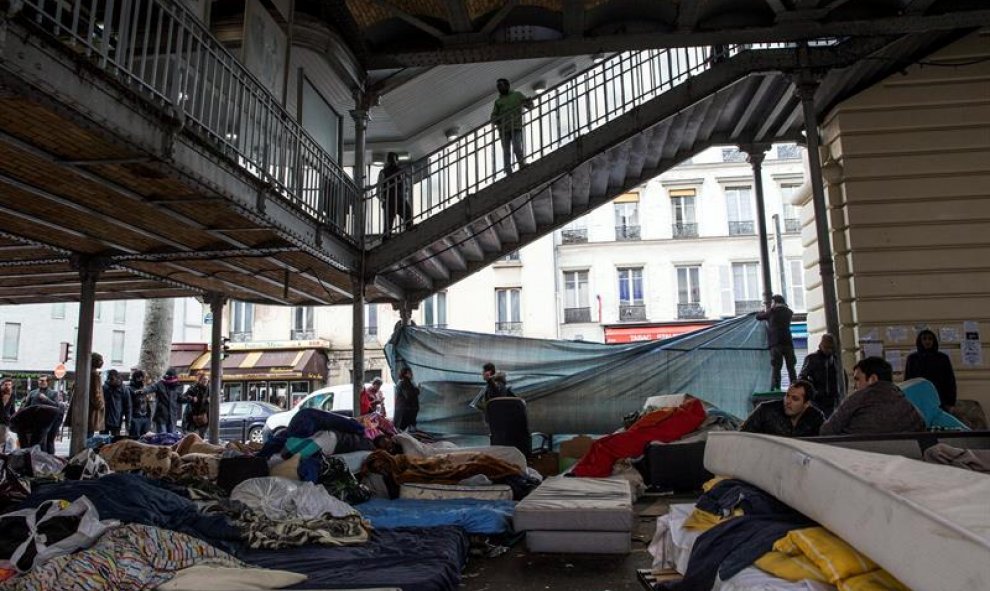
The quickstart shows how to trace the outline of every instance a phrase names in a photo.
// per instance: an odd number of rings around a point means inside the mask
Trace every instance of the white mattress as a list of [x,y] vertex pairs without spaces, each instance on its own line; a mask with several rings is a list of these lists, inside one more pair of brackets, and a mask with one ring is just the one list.
[[547,531],[526,531],[526,539],[527,549],[532,552],[551,553],[612,554],[627,554],[631,552],[631,532],[581,531]]
[[742,479],[763,489],[818,522],[858,549],[912,589],[947,591],[990,590],[990,477],[954,467],[928,464],[901,457],[859,451],[810,442],[748,433],[711,433],[705,453],[705,467],[716,474]]
[[579,478],[558,476],[547,479],[516,506],[513,519],[516,532],[536,530],[571,531],[579,532],[592,531],[631,532],[634,523],[633,498],[630,484],[627,480],[602,478]]
[[400,498],[430,500],[468,499],[491,500],[513,500],[513,491],[509,485],[480,485],[476,486],[460,485],[449,485],[425,483],[405,483],[400,486]]

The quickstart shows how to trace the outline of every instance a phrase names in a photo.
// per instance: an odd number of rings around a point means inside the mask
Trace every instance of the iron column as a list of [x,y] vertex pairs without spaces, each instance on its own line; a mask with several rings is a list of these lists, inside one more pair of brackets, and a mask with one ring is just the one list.
[[365,211],[366,203],[364,198],[365,180],[365,159],[368,112],[364,104],[364,95],[359,93],[357,99],[357,108],[351,112],[355,127],[354,181],[360,192],[355,208],[355,229],[357,241],[362,251],[360,269],[358,275],[353,282],[353,308],[352,339],[353,373],[352,379],[353,393],[353,410],[355,417],[360,413],[360,393],[363,387],[364,367],[364,309],[365,273],[364,265],[365,257]]
[[211,380],[210,387],[209,438],[210,443],[217,444],[219,440],[219,428],[220,406],[222,395],[222,317],[226,299],[220,294],[211,292],[206,299],[209,304],[212,317],[210,356],[210,376]]
[[762,177],[762,164],[769,146],[765,144],[754,144],[741,147],[747,154],[747,160],[752,166],[756,200],[758,233],[760,244],[760,254],[763,288],[763,299],[764,309],[769,309],[771,304],[772,290],[765,205]]
[[72,256],[71,265],[80,274],[81,292],[78,318],[75,371],[75,384],[71,402],[72,412],[70,419],[71,427],[70,455],[74,456],[85,448],[86,436],[89,426],[89,394],[91,386],[93,324],[94,320],[96,284],[102,271],[106,266],[104,260],[82,256]]

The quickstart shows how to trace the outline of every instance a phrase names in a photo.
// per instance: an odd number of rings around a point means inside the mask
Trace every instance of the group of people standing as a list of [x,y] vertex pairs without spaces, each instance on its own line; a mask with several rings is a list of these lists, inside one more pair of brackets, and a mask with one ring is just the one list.
[[[912,432],[925,430],[925,423],[919,411],[893,382],[893,368],[884,358],[868,357],[859,361],[853,368],[853,392],[845,397],[846,375],[841,367],[834,335],[824,334],[816,351],[806,356],[800,372],[795,371],[795,358],[790,323],[793,315],[782,296],[774,295],[770,308],[756,317],[766,320],[771,357],[771,389],[780,389],[782,368],[786,364],[790,385],[781,400],[766,402],[757,407],[741,427],[743,431],[798,437],[824,435]],[[954,373],[950,358],[938,349],[938,339],[933,331],[925,329],[918,332],[915,351],[907,357],[903,379],[923,378],[931,381],[939,395],[941,409],[948,411],[956,404],[957,392]]]

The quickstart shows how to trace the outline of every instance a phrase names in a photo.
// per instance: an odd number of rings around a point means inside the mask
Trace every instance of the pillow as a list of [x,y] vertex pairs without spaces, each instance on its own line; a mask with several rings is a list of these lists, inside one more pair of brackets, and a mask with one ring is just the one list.
[[801,551],[806,556],[824,573],[829,583],[834,584],[838,581],[866,573],[879,568],[874,562],[847,543],[824,528],[820,527],[810,527],[791,531],[787,535]]
[[430,455],[426,447],[418,440],[414,437],[406,433],[400,432],[393,437],[393,441],[398,442],[403,452],[403,454],[411,458],[426,458]]

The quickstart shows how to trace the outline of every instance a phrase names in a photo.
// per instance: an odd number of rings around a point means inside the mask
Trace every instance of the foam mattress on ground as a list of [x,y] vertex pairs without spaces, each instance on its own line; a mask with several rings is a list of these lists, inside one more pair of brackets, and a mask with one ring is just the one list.
[[628,554],[631,550],[631,532],[552,531],[527,531],[526,536],[527,549],[532,552],[551,553],[619,554]]
[[514,524],[516,532],[538,530],[586,532],[590,531],[631,532],[634,520],[632,489],[627,480],[590,478],[576,478],[559,476],[547,479],[515,507]]
[[457,526],[472,534],[496,535],[511,531],[511,520],[515,503],[510,500],[487,501],[472,499],[450,499],[441,501],[412,499],[372,499],[355,507],[363,517],[369,521],[375,529],[392,529],[406,527],[424,527]]
[[705,467],[713,473],[741,479],[763,489],[824,526],[861,551],[910,588],[949,591],[990,589],[990,570],[987,566],[990,555],[990,477],[954,467],[928,464],[906,458],[846,449],[822,444],[747,433],[711,433],[706,448]]
[[433,484],[429,483],[406,483],[401,485],[399,498],[408,499],[431,500],[467,499],[490,500],[494,501],[501,500],[513,500],[513,493],[511,487],[507,485],[481,485],[477,486]]

